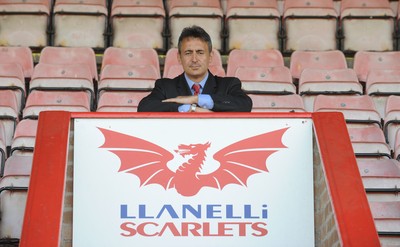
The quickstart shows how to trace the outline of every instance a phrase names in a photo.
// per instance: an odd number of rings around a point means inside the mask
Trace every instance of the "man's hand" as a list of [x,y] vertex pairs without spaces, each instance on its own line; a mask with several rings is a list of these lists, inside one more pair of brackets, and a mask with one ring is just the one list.
[[197,107],[196,108],[195,112],[214,112],[210,110],[205,108]]
[[181,104],[197,104],[198,102],[198,96],[194,96],[195,95],[191,96],[179,96],[175,98],[171,98],[161,101],[164,102],[171,102]]

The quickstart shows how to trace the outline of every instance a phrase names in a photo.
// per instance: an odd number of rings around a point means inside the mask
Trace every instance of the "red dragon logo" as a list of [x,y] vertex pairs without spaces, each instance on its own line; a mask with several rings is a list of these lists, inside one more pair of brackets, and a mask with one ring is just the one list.
[[182,144],[174,151],[183,156],[191,155],[191,158],[180,166],[175,172],[168,168],[167,163],[174,158],[173,154],[167,150],[151,142],[132,136],[101,128],[99,128],[105,138],[105,143],[99,148],[104,148],[118,156],[121,161],[119,172],[126,172],[134,174],[139,178],[141,186],[152,184],[158,184],[167,189],[175,188],[178,193],[184,196],[192,196],[197,194],[201,188],[206,186],[222,190],[227,184],[235,184],[247,186],[247,179],[252,175],[257,173],[268,172],[266,165],[266,161],[269,156],[280,149],[286,147],[282,142],[282,137],[288,128],[281,129],[251,137],[232,144],[220,150],[214,154],[213,158],[220,163],[219,168],[213,172],[208,174],[202,174],[201,170],[204,164],[207,149],[210,147],[211,143],[186,145]]

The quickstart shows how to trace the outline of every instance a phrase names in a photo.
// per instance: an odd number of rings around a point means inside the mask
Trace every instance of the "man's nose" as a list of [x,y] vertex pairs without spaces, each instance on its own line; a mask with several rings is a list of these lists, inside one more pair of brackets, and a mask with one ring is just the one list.
[[198,59],[197,54],[195,53],[193,53],[192,57],[192,61],[197,61]]

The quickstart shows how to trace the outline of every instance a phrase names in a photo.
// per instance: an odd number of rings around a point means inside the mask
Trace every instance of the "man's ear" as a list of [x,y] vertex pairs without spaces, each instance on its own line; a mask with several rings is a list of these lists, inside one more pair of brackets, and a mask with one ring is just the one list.
[[180,56],[180,52],[179,51],[175,54],[177,54],[177,59],[180,64],[182,64],[181,57]]

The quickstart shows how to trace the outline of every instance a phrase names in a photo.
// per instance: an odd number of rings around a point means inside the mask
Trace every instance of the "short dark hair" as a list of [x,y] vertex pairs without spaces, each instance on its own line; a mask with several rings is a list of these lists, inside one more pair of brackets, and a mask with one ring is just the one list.
[[193,38],[198,38],[207,43],[210,54],[212,50],[212,44],[211,39],[209,35],[204,29],[199,26],[193,25],[194,26],[184,28],[182,31],[178,41],[178,50],[180,54],[181,50],[182,41],[186,38],[192,37]]

